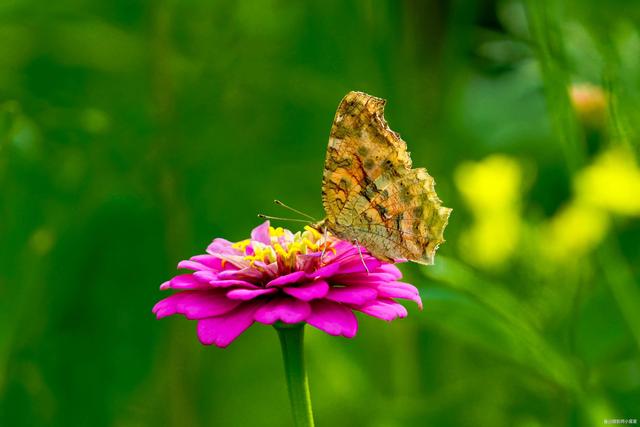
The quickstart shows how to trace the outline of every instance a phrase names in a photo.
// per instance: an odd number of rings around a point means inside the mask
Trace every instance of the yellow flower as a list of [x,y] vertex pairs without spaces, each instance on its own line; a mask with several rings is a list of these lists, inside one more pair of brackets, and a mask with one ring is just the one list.
[[488,210],[493,211],[519,204],[520,200],[521,180],[521,169],[519,164],[512,158],[502,155],[492,155],[479,162],[467,162],[460,165],[457,169],[455,175],[456,184],[467,204],[476,213],[481,215]]
[[542,233],[543,253],[547,253],[553,260],[564,262],[584,255],[592,250],[604,239],[609,228],[611,214],[634,216],[640,215],[640,170],[635,162],[633,154],[621,147],[616,147],[600,154],[593,163],[579,172],[574,179],[574,195],[572,201],[550,220]]
[[464,163],[457,168],[455,175],[455,182],[465,202],[473,214],[474,220],[472,225],[461,238],[461,247],[463,255],[469,262],[482,267],[493,268],[500,267],[514,254],[519,240],[521,228],[520,207],[522,180],[522,171],[517,161],[504,155],[492,155],[481,161]]
[[506,260],[510,258],[517,248],[521,225],[519,215],[512,213],[508,213],[499,216],[474,222],[473,226],[462,235],[460,243],[462,252],[467,260],[476,265],[484,267],[493,268],[501,266]]
[[551,219],[543,233],[543,252],[559,261],[563,261],[581,256],[593,249],[602,241],[608,231],[609,221],[606,213],[594,207],[576,202],[572,202],[564,208]]
[[615,148],[601,154],[594,162],[579,173],[574,181],[575,197],[583,204],[602,209],[612,213],[633,216],[640,215],[640,170],[635,162],[633,154],[622,148]]

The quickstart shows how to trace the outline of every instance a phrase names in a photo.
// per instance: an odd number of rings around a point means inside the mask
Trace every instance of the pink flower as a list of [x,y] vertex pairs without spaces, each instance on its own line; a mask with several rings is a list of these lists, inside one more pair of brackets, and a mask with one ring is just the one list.
[[160,289],[174,289],[180,291],[156,303],[153,310],[158,319],[175,314],[182,314],[188,319],[197,321],[197,334],[202,344],[226,347],[255,322],[271,325],[277,322],[292,324],[305,322],[331,335],[339,335],[349,338],[355,336],[358,326],[354,310],[388,321],[407,316],[407,310],[393,299],[398,298],[415,301],[422,309],[422,302],[415,286],[400,281],[402,274],[395,265],[378,260],[362,248],[363,260],[354,244],[329,236],[324,242],[324,237],[310,226],[295,234],[286,229],[270,227],[268,220],[253,230],[249,239],[234,243],[218,238],[207,247],[207,254],[195,256],[178,264],[178,268],[192,270],[188,273],[176,276],[161,285]]

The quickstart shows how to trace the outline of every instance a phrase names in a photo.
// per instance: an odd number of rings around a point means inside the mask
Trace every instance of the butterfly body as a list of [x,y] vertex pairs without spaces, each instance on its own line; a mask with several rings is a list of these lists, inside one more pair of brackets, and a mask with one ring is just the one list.
[[443,234],[451,209],[443,207],[435,191],[433,178],[423,168],[413,169],[406,144],[397,133],[389,129],[383,115],[385,100],[360,92],[350,92],[340,103],[332,126],[323,175],[322,194],[323,203],[327,217],[315,226],[319,229],[326,229],[340,238],[357,242],[368,249],[371,254],[383,260],[406,259],[420,263],[431,264],[438,245],[444,242]]

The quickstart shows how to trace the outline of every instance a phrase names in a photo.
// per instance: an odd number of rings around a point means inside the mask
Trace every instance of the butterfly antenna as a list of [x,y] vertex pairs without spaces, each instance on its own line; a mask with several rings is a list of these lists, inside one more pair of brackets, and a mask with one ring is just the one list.
[[289,221],[305,223],[309,224],[309,221],[301,219],[289,218],[270,216],[262,214],[258,214],[257,216],[262,219],[274,220]]
[[327,247],[327,231],[328,231],[326,226],[324,226],[323,229],[323,247],[320,258],[320,263],[322,266],[323,258],[324,257]]
[[294,208],[291,207],[276,199],[274,202],[275,204],[290,210],[311,220],[315,222],[317,220],[311,216]]

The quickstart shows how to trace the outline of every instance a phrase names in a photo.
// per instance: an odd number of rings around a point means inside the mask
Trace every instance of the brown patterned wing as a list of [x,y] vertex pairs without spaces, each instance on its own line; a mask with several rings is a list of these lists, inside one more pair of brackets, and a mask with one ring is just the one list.
[[340,238],[358,242],[367,248],[374,256],[386,260],[404,258],[420,263],[431,264],[438,245],[444,242],[443,233],[451,210],[442,206],[434,188],[434,179],[423,169],[412,169],[410,157],[405,142],[389,128],[383,116],[384,100],[359,92],[350,92],[342,101],[337,111],[331,132],[323,176],[323,202],[327,217],[325,224],[327,228]]

